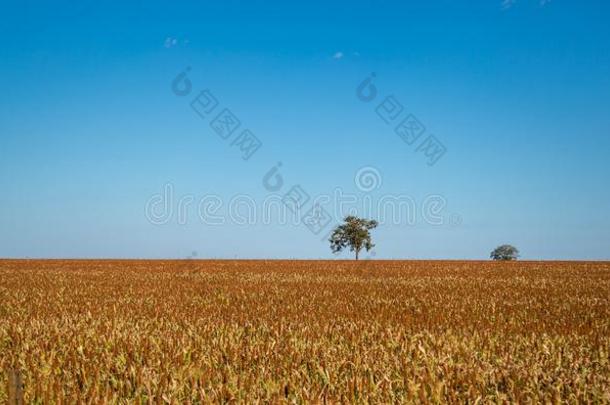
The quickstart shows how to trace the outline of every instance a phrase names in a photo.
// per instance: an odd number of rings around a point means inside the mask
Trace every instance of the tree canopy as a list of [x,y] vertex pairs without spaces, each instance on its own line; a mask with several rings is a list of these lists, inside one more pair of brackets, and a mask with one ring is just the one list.
[[491,252],[490,257],[491,259],[501,261],[510,261],[515,260],[519,257],[519,253],[518,249],[511,245],[506,244],[498,247]]
[[370,220],[359,218],[355,216],[346,216],[342,225],[337,226],[333,232],[329,240],[331,249],[334,253],[339,252],[349,246],[350,251],[355,252],[355,257],[358,261],[360,251],[364,248],[367,252],[375,246],[372,242],[370,230],[377,227],[378,222],[374,220]]

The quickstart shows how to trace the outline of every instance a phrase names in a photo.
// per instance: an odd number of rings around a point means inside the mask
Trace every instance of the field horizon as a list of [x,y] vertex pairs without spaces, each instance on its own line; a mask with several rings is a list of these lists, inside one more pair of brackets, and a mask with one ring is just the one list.
[[10,382],[15,375],[21,376],[25,402],[60,403],[68,402],[111,403],[152,402],[178,403],[237,402],[447,402],[482,401],[541,402],[610,402],[610,262],[547,262],[330,260],[31,260],[0,260],[0,402],[10,397]]
[[72,262],[77,261],[92,262],[90,261],[109,262],[115,261],[118,262],[160,262],[164,261],[173,262],[177,261],[208,262],[301,262],[353,262],[357,263],[366,262],[428,262],[450,263],[454,262],[483,263],[500,263],[513,265],[532,263],[547,263],[551,264],[555,263],[559,264],[564,263],[610,263],[610,259],[590,260],[581,260],[577,259],[569,260],[563,259],[559,260],[547,259],[535,260],[531,259],[527,260],[497,261],[481,259],[379,259],[360,259],[358,260],[345,258],[337,259],[303,259],[281,258],[272,258],[268,259],[256,258],[221,259],[213,258],[80,258],[76,257],[74,258],[0,258],[0,262],[38,261],[42,262],[49,261],[51,262],[64,261]]

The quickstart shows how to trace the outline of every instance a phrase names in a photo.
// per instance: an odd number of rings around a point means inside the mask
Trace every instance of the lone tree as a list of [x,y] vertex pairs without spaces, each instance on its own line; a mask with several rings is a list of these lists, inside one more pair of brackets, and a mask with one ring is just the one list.
[[499,261],[511,261],[515,260],[519,257],[519,253],[518,249],[511,245],[504,244],[498,247],[491,252],[490,257],[491,259]]
[[350,250],[351,251],[355,252],[355,257],[358,261],[359,253],[363,247],[368,251],[375,246],[371,240],[370,230],[376,228],[378,224],[376,220],[368,220],[356,217],[357,216],[347,216],[344,220],[344,224],[338,226],[334,230],[329,240],[331,249],[335,253],[342,251],[345,248],[349,246]]

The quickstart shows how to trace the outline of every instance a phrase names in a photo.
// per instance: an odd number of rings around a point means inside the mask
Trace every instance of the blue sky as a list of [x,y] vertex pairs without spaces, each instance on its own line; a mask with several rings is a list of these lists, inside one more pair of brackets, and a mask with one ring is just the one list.
[[[261,180],[278,161],[284,184],[278,196],[299,184],[312,198],[303,209],[313,206],[313,197],[338,192],[356,200],[352,208],[363,215],[365,201],[379,202],[394,195],[412,200],[415,220],[387,221],[374,231],[374,258],[426,258],[485,259],[496,245],[509,242],[520,248],[523,259],[610,259],[610,191],[608,186],[610,142],[610,5],[602,1],[579,2],[525,0],[487,1],[444,1],[256,2],[66,2],[3,2],[0,26],[0,181],[2,192],[0,219],[0,257],[182,257],[219,258],[334,258],[323,236],[337,219],[337,202],[321,202],[334,220],[316,235],[302,223],[261,220],[264,202],[271,197]],[[232,137],[224,141],[209,124],[223,108],[229,108],[242,124]],[[394,127],[410,113],[422,123],[426,132],[411,146],[394,133]],[[189,105],[205,88],[219,101],[210,117],[199,117]],[[244,129],[249,129],[263,145],[246,161],[234,139]],[[433,134],[446,151],[432,166],[417,145]],[[376,110],[390,95],[404,107],[396,121],[386,124]],[[174,193],[158,223],[146,211],[169,184]],[[367,103],[358,98],[356,88],[373,72],[377,98]],[[199,215],[198,205],[213,198],[223,205],[213,213],[225,222],[219,225]],[[189,66],[190,93],[179,97],[172,90],[172,81]],[[354,179],[359,170],[373,174],[374,189],[365,189]],[[255,205],[255,220],[240,223],[248,204]],[[179,216],[179,201],[194,200]]]

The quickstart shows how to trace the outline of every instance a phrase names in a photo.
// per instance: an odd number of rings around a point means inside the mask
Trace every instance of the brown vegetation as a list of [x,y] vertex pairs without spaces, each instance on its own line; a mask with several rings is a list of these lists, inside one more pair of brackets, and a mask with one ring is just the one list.
[[10,369],[20,370],[26,403],[125,402],[179,403],[220,401],[323,402],[347,401],[358,402],[458,402],[478,400],[610,402],[610,263],[412,261],[345,262],[341,261],[0,261],[0,402],[7,401]]

